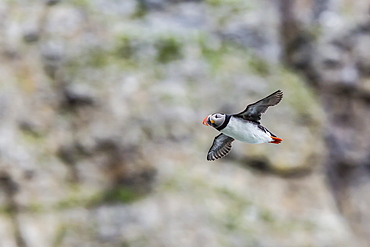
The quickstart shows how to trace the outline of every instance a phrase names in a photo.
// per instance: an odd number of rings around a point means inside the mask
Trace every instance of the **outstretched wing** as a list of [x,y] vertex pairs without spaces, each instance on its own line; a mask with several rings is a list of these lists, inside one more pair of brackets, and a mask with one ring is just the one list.
[[269,106],[273,106],[278,104],[281,100],[283,97],[283,93],[281,90],[277,90],[277,91],[266,97],[252,104],[248,105],[246,109],[243,111],[239,113],[234,115],[234,116],[238,116],[243,118],[247,120],[253,121],[258,123],[261,118],[261,114],[266,112]]
[[210,161],[221,158],[227,155],[230,151],[232,147],[231,143],[235,140],[233,138],[223,134],[219,134],[221,135],[216,136],[210,149],[207,156],[207,160]]

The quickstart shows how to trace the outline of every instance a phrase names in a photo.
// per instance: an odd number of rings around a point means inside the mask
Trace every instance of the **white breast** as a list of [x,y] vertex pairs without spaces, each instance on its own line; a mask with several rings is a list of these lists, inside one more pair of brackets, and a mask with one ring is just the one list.
[[271,141],[272,141],[270,133],[267,132],[267,133],[260,129],[257,125],[247,121],[245,121],[241,119],[233,117],[231,117],[229,122],[225,128],[220,131],[221,132],[237,140],[244,142],[253,144],[262,143],[267,143]]

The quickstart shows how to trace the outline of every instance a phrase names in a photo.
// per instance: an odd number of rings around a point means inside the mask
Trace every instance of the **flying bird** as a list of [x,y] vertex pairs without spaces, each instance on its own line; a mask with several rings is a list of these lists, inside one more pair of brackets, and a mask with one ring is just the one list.
[[207,161],[212,161],[216,159],[222,158],[228,154],[232,147],[232,143],[235,139],[244,142],[253,144],[264,143],[271,143],[278,144],[283,141],[260,124],[261,114],[266,112],[269,106],[277,105],[283,99],[283,92],[280,90],[277,91],[266,97],[254,103],[247,106],[245,110],[239,113],[230,115],[229,114],[217,113],[211,114],[203,119],[203,124],[215,128],[222,133],[216,136],[210,149],[207,156]]

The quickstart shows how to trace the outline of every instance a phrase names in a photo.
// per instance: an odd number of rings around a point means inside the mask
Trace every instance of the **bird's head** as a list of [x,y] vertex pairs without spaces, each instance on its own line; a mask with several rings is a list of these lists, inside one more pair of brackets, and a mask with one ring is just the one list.
[[222,126],[222,125],[226,120],[226,114],[218,113],[214,113],[204,118],[203,123],[203,124],[207,126],[211,126],[215,128]]

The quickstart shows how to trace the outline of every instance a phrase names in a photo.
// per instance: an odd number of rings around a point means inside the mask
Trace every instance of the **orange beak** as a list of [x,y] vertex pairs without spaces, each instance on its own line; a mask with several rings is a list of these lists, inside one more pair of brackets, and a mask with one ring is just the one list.
[[203,123],[203,125],[209,126],[208,121],[209,116],[205,117],[202,123]]

